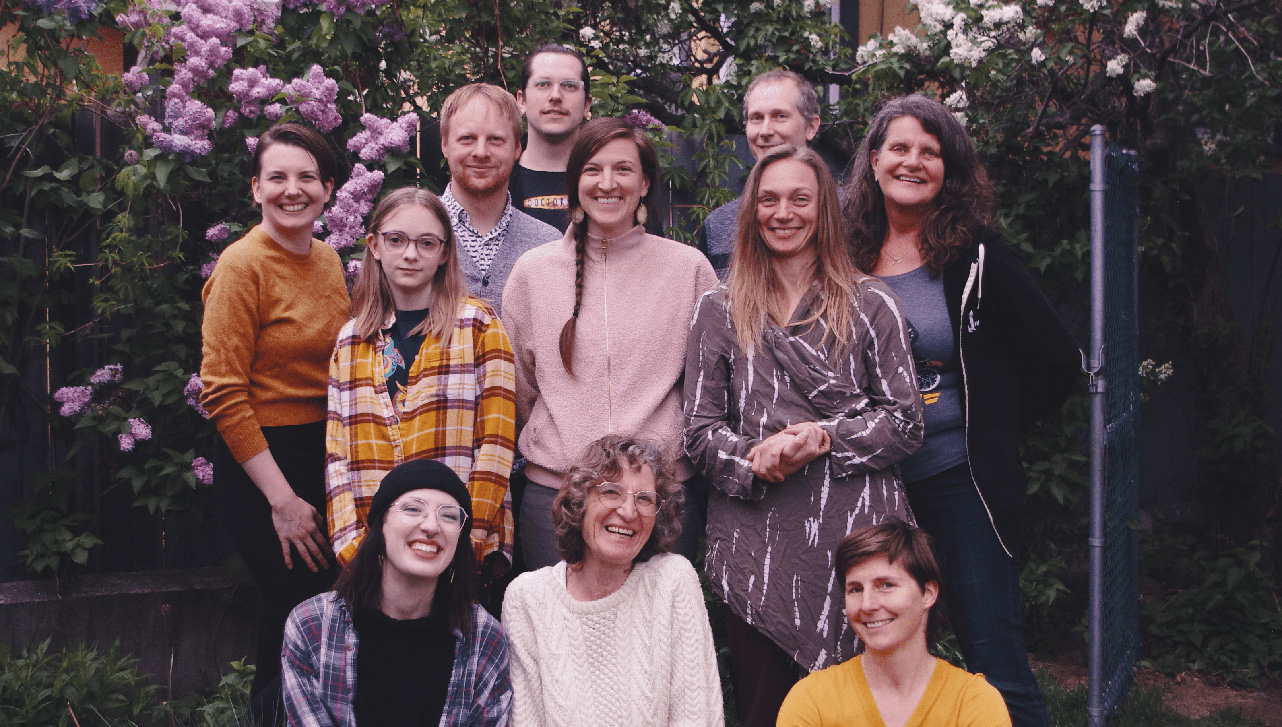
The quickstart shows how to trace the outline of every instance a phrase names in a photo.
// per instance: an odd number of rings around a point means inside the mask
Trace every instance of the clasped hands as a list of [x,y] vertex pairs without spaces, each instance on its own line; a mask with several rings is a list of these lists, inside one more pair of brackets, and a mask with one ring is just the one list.
[[814,459],[829,452],[831,448],[831,437],[815,422],[801,422],[790,426],[779,432],[768,437],[748,451],[747,459],[751,464],[754,475],[768,482],[776,483],[801,469]]

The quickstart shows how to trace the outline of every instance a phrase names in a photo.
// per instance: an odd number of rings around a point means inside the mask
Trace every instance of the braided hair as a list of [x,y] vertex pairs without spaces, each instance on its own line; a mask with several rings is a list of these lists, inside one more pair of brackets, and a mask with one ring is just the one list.
[[[655,145],[646,132],[621,119],[615,118],[598,118],[584,124],[577,130],[567,163],[566,182],[569,207],[572,211],[571,231],[575,244],[575,299],[571,315],[562,328],[559,340],[559,350],[564,368],[570,375],[574,375],[572,360],[578,316],[581,308],[588,233],[588,220],[585,215],[580,221],[573,221],[573,214],[581,211],[579,195],[579,181],[585,166],[606,144],[618,139],[630,139],[636,144],[643,174],[649,184],[649,190],[640,202],[653,210],[658,188],[659,170]],[[657,215],[651,215],[647,221],[647,233],[657,222]]]

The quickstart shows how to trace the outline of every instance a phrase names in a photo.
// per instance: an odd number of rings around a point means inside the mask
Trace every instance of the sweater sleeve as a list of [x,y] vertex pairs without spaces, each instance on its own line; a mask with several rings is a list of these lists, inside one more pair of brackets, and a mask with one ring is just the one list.
[[732,360],[738,351],[727,310],[718,303],[713,293],[705,293],[698,304],[688,340],[684,378],[683,405],[685,416],[685,448],[695,467],[709,479],[710,483],[727,495],[756,501],[765,496],[766,483],[753,475],[751,464],[747,459],[748,451],[761,441],[735,433],[729,422],[733,375]]
[[282,694],[289,727],[338,727],[324,703],[318,659],[323,633],[321,612],[315,608],[315,601],[308,601],[296,608],[290,615],[285,626],[282,654]]
[[502,622],[508,636],[510,651],[510,671],[513,693],[511,723],[513,727],[541,727],[544,723],[542,706],[542,685],[538,669],[539,657],[529,593],[535,574],[527,572],[513,581],[505,595],[502,610]]
[[471,692],[473,697],[472,718],[467,724],[483,727],[503,727],[509,723],[512,707],[513,692],[509,666],[509,641],[504,631],[496,621],[478,605],[473,604],[475,619],[472,638],[476,640],[475,649],[475,678]]
[[865,285],[860,305],[856,308],[857,326],[867,327],[867,342],[859,356],[858,364],[865,368],[867,385],[862,394],[868,397],[868,403],[847,415],[830,417],[817,422],[830,435],[831,447],[828,459],[833,476],[842,477],[886,469],[900,462],[920,446],[924,432],[920,396],[917,388],[915,367],[912,359],[907,324],[898,299],[884,284]]
[[688,727],[719,727],[725,720],[720,678],[711,628],[698,576],[688,561],[677,556],[680,560],[673,575],[679,580],[674,590],[671,607],[673,632],[669,635],[673,644],[668,725]]
[[255,345],[260,327],[259,312],[259,276],[237,259],[221,259],[203,289],[202,350],[201,379],[204,385],[201,399],[236,461],[242,463],[269,447],[249,401],[250,373],[255,354]]
[[480,530],[478,558],[500,551],[504,544],[505,529],[503,501],[508,489],[513,460],[515,436],[515,375],[512,349],[503,326],[497,317],[490,314],[477,340],[476,361],[477,413],[475,418],[473,442],[473,467],[468,480],[468,489],[472,499],[474,523],[473,530],[474,543]]
[[515,265],[503,292],[503,322],[514,357],[516,430],[518,434],[528,420],[539,395],[536,378],[533,334],[530,304],[530,296],[526,279],[526,271],[530,263],[528,259],[523,257]]
[[350,335],[350,324],[343,329],[331,360],[327,394],[326,449],[326,505],[329,536],[333,550],[340,565],[345,566],[351,561],[364,534],[364,523],[357,507],[349,466],[350,440],[347,417],[354,411],[355,404],[352,400],[352,380],[354,336]]

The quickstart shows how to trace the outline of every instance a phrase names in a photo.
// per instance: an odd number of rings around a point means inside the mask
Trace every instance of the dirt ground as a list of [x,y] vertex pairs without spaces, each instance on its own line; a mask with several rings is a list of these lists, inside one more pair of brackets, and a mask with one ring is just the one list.
[[[1246,716],[1258,720],[1267,727],[1282,727],[1282,683],[1273,681],[1256,689],[1239,688],[1225,685],[1193,671],[1171,677],[1149,669],[1138,669],[1135,684],[1145,689],[1165,692],[1164,703],[1169,710],[1194,718],[1200,718],[1227,709],[1234,709]],[[1034,669],[1046,669],[1063,687],[1072,688],[1085,684],[1087,680],[1087,668],[1079,654],[1052,661],[1033,660]]]

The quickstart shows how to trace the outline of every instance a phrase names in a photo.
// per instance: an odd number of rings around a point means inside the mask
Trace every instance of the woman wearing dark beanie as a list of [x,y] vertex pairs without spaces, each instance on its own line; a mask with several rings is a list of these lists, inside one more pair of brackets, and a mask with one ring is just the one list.
[[508,671],[508,641],[497,621],[475,604],[476,572],[472,547],[457,547],[471,519],[471,501],[466,486],[450,468],[434,460],[413,460],[394,468],[382,481],[368,511],[368,532],[354,557],[339,578],[334,591],[321,594],[297,606],[286,624],[282,664],[284,701],[290,724],[354,727],[358,724],[437,725],[442,723],[492,725],[505,724],[513,696]]

